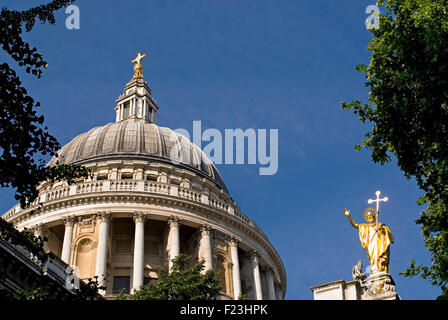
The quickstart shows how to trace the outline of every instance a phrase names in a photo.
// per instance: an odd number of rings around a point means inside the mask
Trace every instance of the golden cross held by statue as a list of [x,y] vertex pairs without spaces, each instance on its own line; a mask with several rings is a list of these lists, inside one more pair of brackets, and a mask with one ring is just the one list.
[[380,199],[380,196],[381,192],[380,191],[376,191],[376,196],[378,197],[374,200],[375,199],[370,199],[368,200],[368,204],[373,204],[371,203],[376,202],[376,210],[377,224],[379,220],[379,203],[382,202],[386,202],[388,201],[388,197],[383,197],[385,198]]
[[139,51],[137,56],[133,61],[132,59],[132,63],[142,64],[141,63],[141,59],[142,61],[145,57],[146,58],[147,55],[145,54],[142,55]]

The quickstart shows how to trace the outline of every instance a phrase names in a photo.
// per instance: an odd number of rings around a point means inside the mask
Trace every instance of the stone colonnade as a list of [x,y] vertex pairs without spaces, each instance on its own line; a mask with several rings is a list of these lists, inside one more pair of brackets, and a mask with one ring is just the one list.
[[[133,218],[135,225],[133,263],[133,279],[131,287],[133,293],[144,284],[144,251],[145,239],[144,232],[147,221],[147,214],[140,212],[135,212]],[[109,213],[101,213],[97,215],[97,224],[99,225],[98,242],[95,273],[98,278],[98,282],[100,286],[106,286],[107,257],[110,223],[112,215]],[[274,282],[274,271],[271,267],[266,269],[267,288],[268,296],[263,298],[263,294],[259,260],[260,256],[259,252],[254,250],[249,253],[254,290],[254,299],[259,300],[266,299],[273,300],[277,299]],[[212,228],[205,224],[199,227],[201,237],[199,243],[198,259],[205,259],[204,272],[213,268],[213,250],[211,232]],[[240,264],[238,250],[238,240],[232,236],[229,242],[229,246],[231,259],[232,279],[234,299],[238,299],[242,292]],[[181,220],[173,216],[168,219],[169,232],[168,233],[169,269],[173,266],[171,260],[180,255],[180,238],[179,231]],[[70,263],[71,250],[73,229],[75,220],[74,217],[67,217],[63,219],[65,227],[61,258],[66,263]],[[36,235],[42,235],[42,228],[41,224],[36,230]],[[101,290],[100,293],[105,294],[105,290]]]

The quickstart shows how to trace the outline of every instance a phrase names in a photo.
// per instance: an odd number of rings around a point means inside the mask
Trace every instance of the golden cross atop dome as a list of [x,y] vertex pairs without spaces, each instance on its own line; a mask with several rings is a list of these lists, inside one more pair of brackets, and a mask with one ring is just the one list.
[[142,60],[148,56],[145,54],[142,55],[139,51],[137,56],[133,61],[132,59],[132,63],[134,63],[141,64],[141,60]]
[[139,51],[138,54],[136,58],[130,62],[136,65],[134,65],[134,74],[133,79],[139,78],[143,78],[143,72],[144,68],[142,64],[141,65],[141,60],[143,60],[148,55],[144,54],[142,55]]

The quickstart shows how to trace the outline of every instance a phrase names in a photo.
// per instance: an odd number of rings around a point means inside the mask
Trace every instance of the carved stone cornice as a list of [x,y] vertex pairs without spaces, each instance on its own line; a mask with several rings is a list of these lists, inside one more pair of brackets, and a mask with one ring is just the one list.
[[96,215],[92,215],[88,217],[83,216],[79,216],[78,219],[78,225],[82,226],[91,225],[95,225],[97,220],[97,216]]
[[223,233],[219,231],[215,231],[214,233],[213,231],[213,238],[218,241],[222,242],[222,243],[227,245],[230,240],[230,236],[227,234]]

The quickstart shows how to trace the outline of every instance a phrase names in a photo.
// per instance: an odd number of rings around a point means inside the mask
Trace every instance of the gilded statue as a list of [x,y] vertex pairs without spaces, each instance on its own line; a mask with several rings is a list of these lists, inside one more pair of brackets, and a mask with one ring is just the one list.
[[369,203],[377,202],[377,209],[371,208],[366,209],[364,213],[364,217],[368,223],[356,224],[350,215],[350,210],[344,209],[344,213],[347,217],[351,225],[359,230],[359,238],[362,247],[366,250],[370,264],[371,274],[379,272],[384,272],[388,273],[389,266],[390,244],[394,242],[394,239],[390,230],[386,225],[378,221],[379,203],[381,201],[387,201],[387,198],[379,199],[380,192],[378,191],[376,200],[369,200]]

